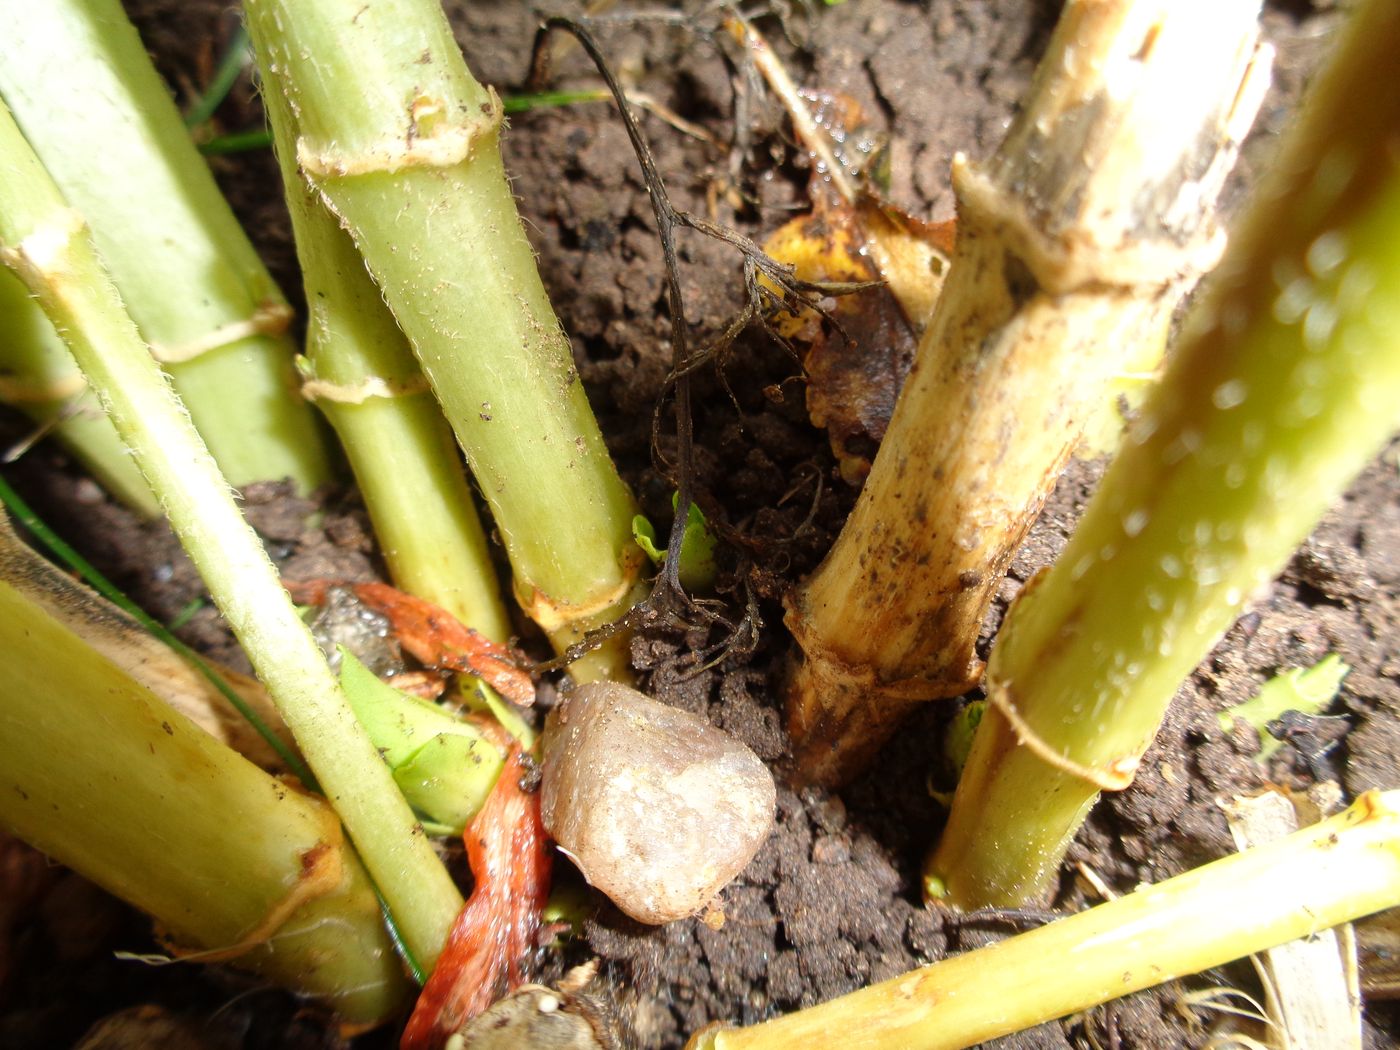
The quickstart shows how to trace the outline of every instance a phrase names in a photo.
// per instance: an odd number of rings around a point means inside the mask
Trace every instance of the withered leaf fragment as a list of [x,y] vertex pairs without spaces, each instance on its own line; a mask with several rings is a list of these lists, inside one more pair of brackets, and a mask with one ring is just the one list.
[[521,787],[530,761],[515,744],[489,798],[463,834],[475,886],[457,919],[401,1039],[400,1050],[439,1050],[447,1038],[489,1007],[503,992],[520,987],[539,932],[541,911],[548,896],[552,858],[539,813],[539,793]]
[[[798,314],[780,314],[775,326],[780,334],[804,350],[803,363],[808,380],[807,407],[813,424],[826,428],[844,478],[855,485],[863,482],[890,418],[919,339],[935,305],[952,249],[954,223],[927,223],[909,216],[861,188],[851,198],[839,190],[851,183],[847,177],[835,182],[827,178],[827,165],[813,157],[812,210],[777,229],[763,246],[769,256],[794,267],[796,278],[812,282],[874,282],[878,286],[822,302]],[[841,147],[855,138],[862,119],[856,103],[840,96],[820,95],[812,118],[820,133],[832,139],[832,157],[849,168]]]

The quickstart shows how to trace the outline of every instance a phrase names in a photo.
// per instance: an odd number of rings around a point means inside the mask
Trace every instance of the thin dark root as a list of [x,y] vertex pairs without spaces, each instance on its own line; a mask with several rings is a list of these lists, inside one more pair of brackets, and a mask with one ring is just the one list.
[[948,918],[959,926],[982,925],[1006,925],[1019,929],[1030,929],[1046,925],[1065,916],[1050,909],[1030,908],[983,908],[967,913],[948,912]]
[[[588,28],[579,21],[555,15],[545,20],[537,32],[532,50],[529,83],[534,91],[543,88],[549,77],[548,35],[557,30],[571,34],[588,55],[612,94],[640,168],[654,214],[665,266],[668,309],[671,321],[672,362],[653,415],[651,441],[653,464],[676,487],[677,499],[664,562],[648,597],[619,619],[588,634],[559,657],[536,665],[538,671],[561,669],[623,631],[658,622],[692,627],[697,620],[729,628],[727,639],[696,656],[701,661],[718,652],[700,671],[733,652],[753,650],[759,625],[756,600],[746,584],[746,612],[735,626],[686,594],[679,580],[680,551],[690,508],[695,500],[694,434],[690,377],[710,362],[720,363],[738,336],[755,322],[796,359],[796,351],[770,324],[775,313],[815,308],[825,319],[832,320],[815,298],[847,294],[873,286],[879,282],[809,282],[796,278],[793,267],[777,262],[746,236],[673,207],[646,138],[631,111],[620,86]],[[747,303],[743,310],[712,343],[693,349],[675,248],[675,229],[685,227],[734,247],[742,256]],[[661,428],[667,396],[673,399],[676,446],[675,461],[670,463],[659,449]],[[720,380],[737,409],[738,403],[720,366]],[[760,274],[778,290],[759,283]]]

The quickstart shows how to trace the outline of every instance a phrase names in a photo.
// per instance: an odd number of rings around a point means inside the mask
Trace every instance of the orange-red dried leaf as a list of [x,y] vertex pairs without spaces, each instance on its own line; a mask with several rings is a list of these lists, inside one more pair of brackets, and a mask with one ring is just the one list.
[[475,886],[455,923],[436,966],[423,991],[401,1039],[400,1050],[438,1050],[448,1037],[501,996],[523,984],[530,955],[537,943],[541,912],[548,895],[552,858],[540,816],[538,792],[522,789],[521,781],[526,775],[526,759],[516,744],[487,802],[463,834]]
[[381,583],[346,583],[325,578],[303,581],[282,581],[294,600],[302,604],[325,605],[330,587],[347,586],[360,602],[389,619],[401,647],[429,667],[471,674],[483,680],[504,697],[517,705],[528,706],[534,703],[535,689],[529,675],[517,664],[510,650],[463,624],[450,613],[435,604]]
[[534,702],[535,690],[530,677],[516,663],[509,649],[464,625],[450,613],[434,604],[381,583],[353,584],[354,594],[368,606],[389,619],[402,647],[425,665],[470,673],[485,681],[504,697],[519,705],[528,706]]

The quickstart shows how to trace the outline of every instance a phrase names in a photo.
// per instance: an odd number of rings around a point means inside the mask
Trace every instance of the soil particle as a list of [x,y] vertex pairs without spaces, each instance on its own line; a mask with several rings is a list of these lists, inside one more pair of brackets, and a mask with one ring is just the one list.
[[1344,783],[1348,792],[1353,795],[1362,791],[1376,789],[1381,790],[1392,789],[1400,780],[1400,723],[1391,712],[1366,717],[1346,739],[1347,754],[1346,773]]

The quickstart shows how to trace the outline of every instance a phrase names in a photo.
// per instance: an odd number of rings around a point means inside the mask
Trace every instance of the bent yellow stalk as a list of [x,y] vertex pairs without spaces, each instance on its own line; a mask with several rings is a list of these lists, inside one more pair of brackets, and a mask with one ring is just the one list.
[[845,1050],[959,1050],[1186,975],[1195,973],[1400,904],[1400,792],[1368,792],[1341,814],[1273,843],[1242,852],[995,945],[927,966],[815,1007],[744,1029],[701,1033],[691,1040],[690,1050],[793,1050],[838,1045]]
[[1374,0],[1362,7],[1311,96],[1205,297],[1197,304],[1166,376],[1148,403],[1054,568],[1028,585],[1006,618],[988,664],[988,704],[955,796],[949,823],[928,867],[927,890],[961,908],[1020,903],[1045,889],[1097,792],[1127,787],[1178,686],[1396,427],[1400,391],[1400,94],[1389,86],[1394,55],[1400,47],[1400,6]]
[[386,1020],[399,1008],[407,991],[372,888],[330,808],[322,801],[290,788],[224,746],[84,642],[9,578],[29,570],[13,551],[0,549],[0,673],[6,684],[0,728],[0,825],[157,919],[177,954],[231,962],[332,1006],[344,1021],[361,1025]]
[[98,395],[223,614],[269,692],[390,907],[413,954],[430,968],[462,903],[461,896],[426,839],[378,753],[350,709],[313,638],[297,614],[259,540],[238,511],[231,492],[170,385],[138,333],[102,265],[81,216],[68,207],[6,110],[0,103],[0,260],[17,274],[64,337],[90,385]]
[[[514,572],[516,593],[525,609],[562,649],[592,626],[612,620],[631,606],[643,557],[630,535],[634,503],[613,467],[573,365],[570,347],[547,299],[502,167],[499,148],[500,100],[471,77],[436,0],[375,0],[351,5],[335,0],[252,0],[245,6],[262,74],[284,94],[294,115],[298,166],[353,237],[420,362],[490,505]],[[573,670],[584,677],[625,675],[620,651]]]

